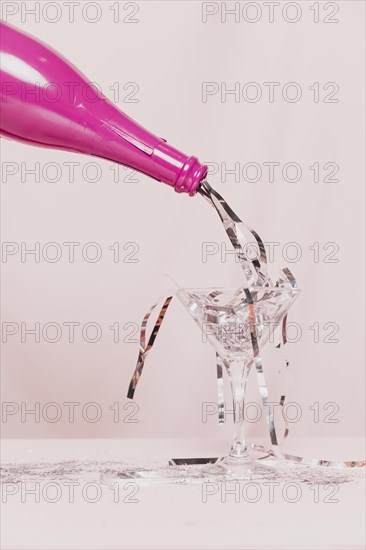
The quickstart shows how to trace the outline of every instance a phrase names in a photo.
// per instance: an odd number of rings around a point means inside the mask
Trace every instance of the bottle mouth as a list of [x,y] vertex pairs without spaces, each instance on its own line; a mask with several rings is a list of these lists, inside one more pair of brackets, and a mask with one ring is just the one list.
[[206,165],[202,165],[196,157],[191,156],[184,165],[181,170],[178,176],[177,181],[174,188],[176,192],[180,193],[185,192],[192,196],[196,194],[198,190],[200,185],[204,179],[207,174],[208,168]]

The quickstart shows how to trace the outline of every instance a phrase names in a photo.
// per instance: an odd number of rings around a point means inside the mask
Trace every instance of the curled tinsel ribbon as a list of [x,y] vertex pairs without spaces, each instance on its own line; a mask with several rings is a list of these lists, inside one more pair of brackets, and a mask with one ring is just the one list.
[[[253,354],[253,360],[255,367],[259,389],[271,442],[271,450],[277,458],[284,459],[280,448],[273,416],[270,405],[268,388],[266,383],[260,351],[254,313],[254,304],[250,288],[257,286],[267,287],[272,284],[267,268],[267,257],[264,244],[257,232],[242,221],[221,196],[211,187],[207,181],[203,181],[200,187],[199,192],[217,212],[229,239],[236,253],[245,276],[243,283],[246,301],[249,305],[249,324]],[[281,278],[277,281],[276,286],[284,286],[289,285],[296,288],[296,280],[290,271],[286,268],[282,272]],[[254,258],[249,258],[249,243],[246,235],[257,244],[257,254]],[[218,378],[219,404],[222,399],[220,382]],[[221,367],[218,363],[218,374]],[[283,436],[287,438],[287,430]]]
[[[262,459],[272,457],[282,460],[314,466],[324,466],[342,468],[365,467],[366,461],[351,461],[335,462],[319,459],[312,459],[306,462],[303,457],[282,453],[271,408],[271,404],[260,352],[254,314],[254,303],[250,288],[254,286],[273,286],[267,270],[267,259],[264,245],[258,234],[240,220],[223,198],[205,181],[200,186],[199,192],[216,210],[232,245],[236,252],[245,276],[243,283],[243,288],[249,308],[249,324],[253,354],[253,359],[256,370],[257,380],[271,443],[270,450],[260,445],[251,444],[252,449],[263,454]],[[142,372],[146,355],[152,347],[171,301],[173,297],[169,295],[165,300],[146,346],[146,329],[147,323],[152,313],[158,304],[154,305],[144,317],[141,328],[139,354],[137,364],[128,391],[128,397],[133,398],[135,389]],[[224,422],[224,403],[223,362],[220,356],[216,354],[217,389],[218,393],[219,417],[219,423]],[[275,286],[280,287],[288,286],[296,288],[296,279],[288,268],[283,269]],[[248,242],[245,235],[252,235],[258,247],[258,256],[249,259],[248,253]],[[276,347],[281,349],[286,343],[287,314],[282,323],[281,337]],[[289,434],[289,425],[285,418],[285,427],[281,442],[285,441]],[[286,397],[282,391],[279,405],[283,409]],[[287,370],[289,363],[285,357],[284,363]]]
[[160,302],[160,300],[151,307],[144,317],[141,325],[140,334],[140,340],[139,353],[136,367],[129,386],[127,397],[133,400],[135,389],[143,370],[145,360],[147,355],[153,346],[158,333],[168,308],[172,299],[172,296],[168,296],[165,300],[163,305],[159,313],[157,320],[149,337],[147,345],[146,342],[146,327],[149,319],[152,313]]

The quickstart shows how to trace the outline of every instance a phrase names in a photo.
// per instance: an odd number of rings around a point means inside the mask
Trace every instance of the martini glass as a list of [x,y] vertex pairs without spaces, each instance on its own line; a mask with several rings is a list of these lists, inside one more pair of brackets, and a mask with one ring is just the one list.
[[273,339],[274,332],[295,300],[299,290],[291,287],[263,287],[237,288],[178,289],[177,295],[201,330],[203,341],[209,341],[222,359],[230,380],[233,403],[234,437],[228,456],[205,468],[205,474],[234,477],[240,479],[251,479],[267,469],[249,454],[244,432],[245,393],[248,376],[251,368],[260,357],[261,350],[268,341]]

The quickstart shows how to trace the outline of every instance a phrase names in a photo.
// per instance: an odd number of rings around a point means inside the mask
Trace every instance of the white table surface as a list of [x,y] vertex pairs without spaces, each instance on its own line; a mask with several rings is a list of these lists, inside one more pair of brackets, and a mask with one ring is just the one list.
[[[342,484],[335,489],[320,485],[317,499],[314,489],[305,484],[297,485],[297,502],[289,502],[295,493],[289,490],[287,500],[282,493],[285,484],[274,487],[274,499],[270,498],[269,487],[262,487],[258,501],[253,503],[254,493],[249,491],[246,496],[240,493],[239,502],[235,502],[235,495],[228,494],[226,502],[221,502],[226,488],[218,483],[216,494],[207,496],[207,502],[203,502],[203,484],[141,486],[131,499],[139,502],[129,502],[127,497],[134,489],[118,488],[118,494],[104,485],[99,502],[87,502],[82,496],[82,484],[74,489],[75,501],[70,503],[69,488],[63,487],[58,502],[52,503],[41,497],[39,503],[29,494],[22,503],[20,492],[1,499],[1,548],[6,549],[63,549],[72,548],[95,549],[204,549],[269,548],[284,549],[291,548],[314,549],[365,548],[365,487],[362,479]],[[120,460],[135,456],[158,458],[185,456],[215,456],[225,450],[228,442],[166,439],[160,440],[59,439],[55,440],[2,440],[2,464],[53,462],[81,459],[104,461]],[[327,458],[363,458],[364,444],[361,439],[350,439],[338,440],[304,440],[293,442],[289,452],[300,452],[322,457],[327,450]]]

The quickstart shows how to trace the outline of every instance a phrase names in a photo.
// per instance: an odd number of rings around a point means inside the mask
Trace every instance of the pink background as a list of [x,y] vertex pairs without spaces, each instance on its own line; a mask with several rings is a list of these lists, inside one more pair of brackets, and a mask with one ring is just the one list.
[[[271,273],[286,265],[295,273],[302,292],[289,318],[302,326],[302,338],[287,348],[292,361],[287,400],[301,406],[302,420],[291,425],[293,436],[355,436],[364,434],[364,161],[364,4],[343,1],[337,24],[314,23],[307,3],[301,3],[303,13],[300,21],[291,25],[278,16],[272,24],[265,15],[255,25],[229,17],[223,24],[218,13],[203,24],[201,2],[140,2],[135,24],[115,23],[107,2],[101,4],[103,14],[99,22],[90,25],[76,11],[75,24],[68,24],[65,13],[57,24],[29,16],[23,24],[19,12],[7,21],[37,36],[65,55],[113,99],[112,85],[118,81],[121,95],[118,107],[175,146],[207,163],[245,164],[256,161],[264,170],[260,182],[250,183],[228,176],[225,183],[218,172],[208,179],[246,222],[255,227],[265,242],[278,241]],[[3,437],[230,437],[231,425],[218,426],[217,417],[201,422],[201,403],[216,401],[214,354],[180,304],[173,303],[135,395],[138,423],[114,422],[110,406],[119,401],[122,420],[130,410],[123,410],[128,386],[137,359],[138,344],[121,341],[129,334],[127,323],[139,324],[148,307],[173,284],[163,274],[169,274],[182,286],[240,286],[243,273],[230,255],[222,262],[219,253],[202,262],[202,242],[228,243],[218,219],[201,197],[180,196],[164,185],[137,174],[138,182],[114,182],[109,162],[64,152],[38,149],[1,139],[2,173],[2,240],[32,247],[56,241],[62,248],[62,257],[56,264],[30,257],[23,263],[19,253],[2,260],[2,322],[32,325],[56,322],[64,329],[60,341],[35,343],[30,335],[23,344],[19,331],[2,345],[2,400],[33,408],[35,404],[59,403],[63,418],[55,424],[41,417],[38,423],[29,415],[23,423],[19,413],[2,420]],[[220,99],[219,93],[202,102],[202,82],[227,83],[227,88],[257,81],[264,95],[258,103]],[[32,175],[22,182],[21,171],[4,179],[4,163],[15,162],[31,169],[36,164],[59,163],[61,176],[58,182],[46,181],[55,175],[54,171],[36,183]],[[303,175],[297,183],[284,181],[278,172],[274,182],[269,182],[263,162],[299,163]],[[314,182],[312,164],[333,162],[339,166],[336,183]],[[137,263],[114,262],[110,246],[119,241],[123,258],[133,247],[122,250],[125,243],[138,243]],[[103,254],[100,262],[90,263],[82,258],[80,248],[91,241],[99,244]],[[91,321],[103,328],[100,341],[93,344],[82,340],[81,327]],[[302,88],[302,97],[296,104],[284,100],[280,94],[284,84],[296,81]],[[100,421],[93,423],[82,418],[81,408],[89,402],[97,402],[103,413]],[[279,252],[290,242],[297,242],[303,255],[297,263],[287,262]],[[102,177],[93,183],[82,177],[82,170],[89,162],[97,162]],[[333,89],[321,89],[327,82],[337,82],[339,103],[325,103],[321,100]],[[264,354],[269,379],[276,390],[272,350]],[[337,404],[336,423],[324,422],[326,402]],[[69,422],[64,402],[79,402],[75,422]],[[74,263],[68,261],[65,242],[79,242]],[[69,343],[65,322],[79,322],[74,343]],[[333,248],[323,250],[325,243],[337,243],[336,263],[323,262]],[[122,102],[136,86],[122,87],[131,81],[138,84],[137,103]],[[268,101],[266,82],[279,82],[273,104]],[[324,342],[331,329],[327,323],[338,324],[337,343]],[[110,326],[119,322],[122,340],[115,344]],[[319,81],[321,101],[315,104],[310,86]],[[69,177],[66,162],[78,162],[73,183]],[[250,425],[251,435],[265,433],[262,422]],[[316,263],[310,245],[320,244],[320,261]],[[314,422],[314,412],[308,408],[319,402],[320,422]],[[314,343],[313,323],[320,325],[320,342]],[[250,399],[258,402],[253,378]],[[130,173],[121,169],[121,180]]]

